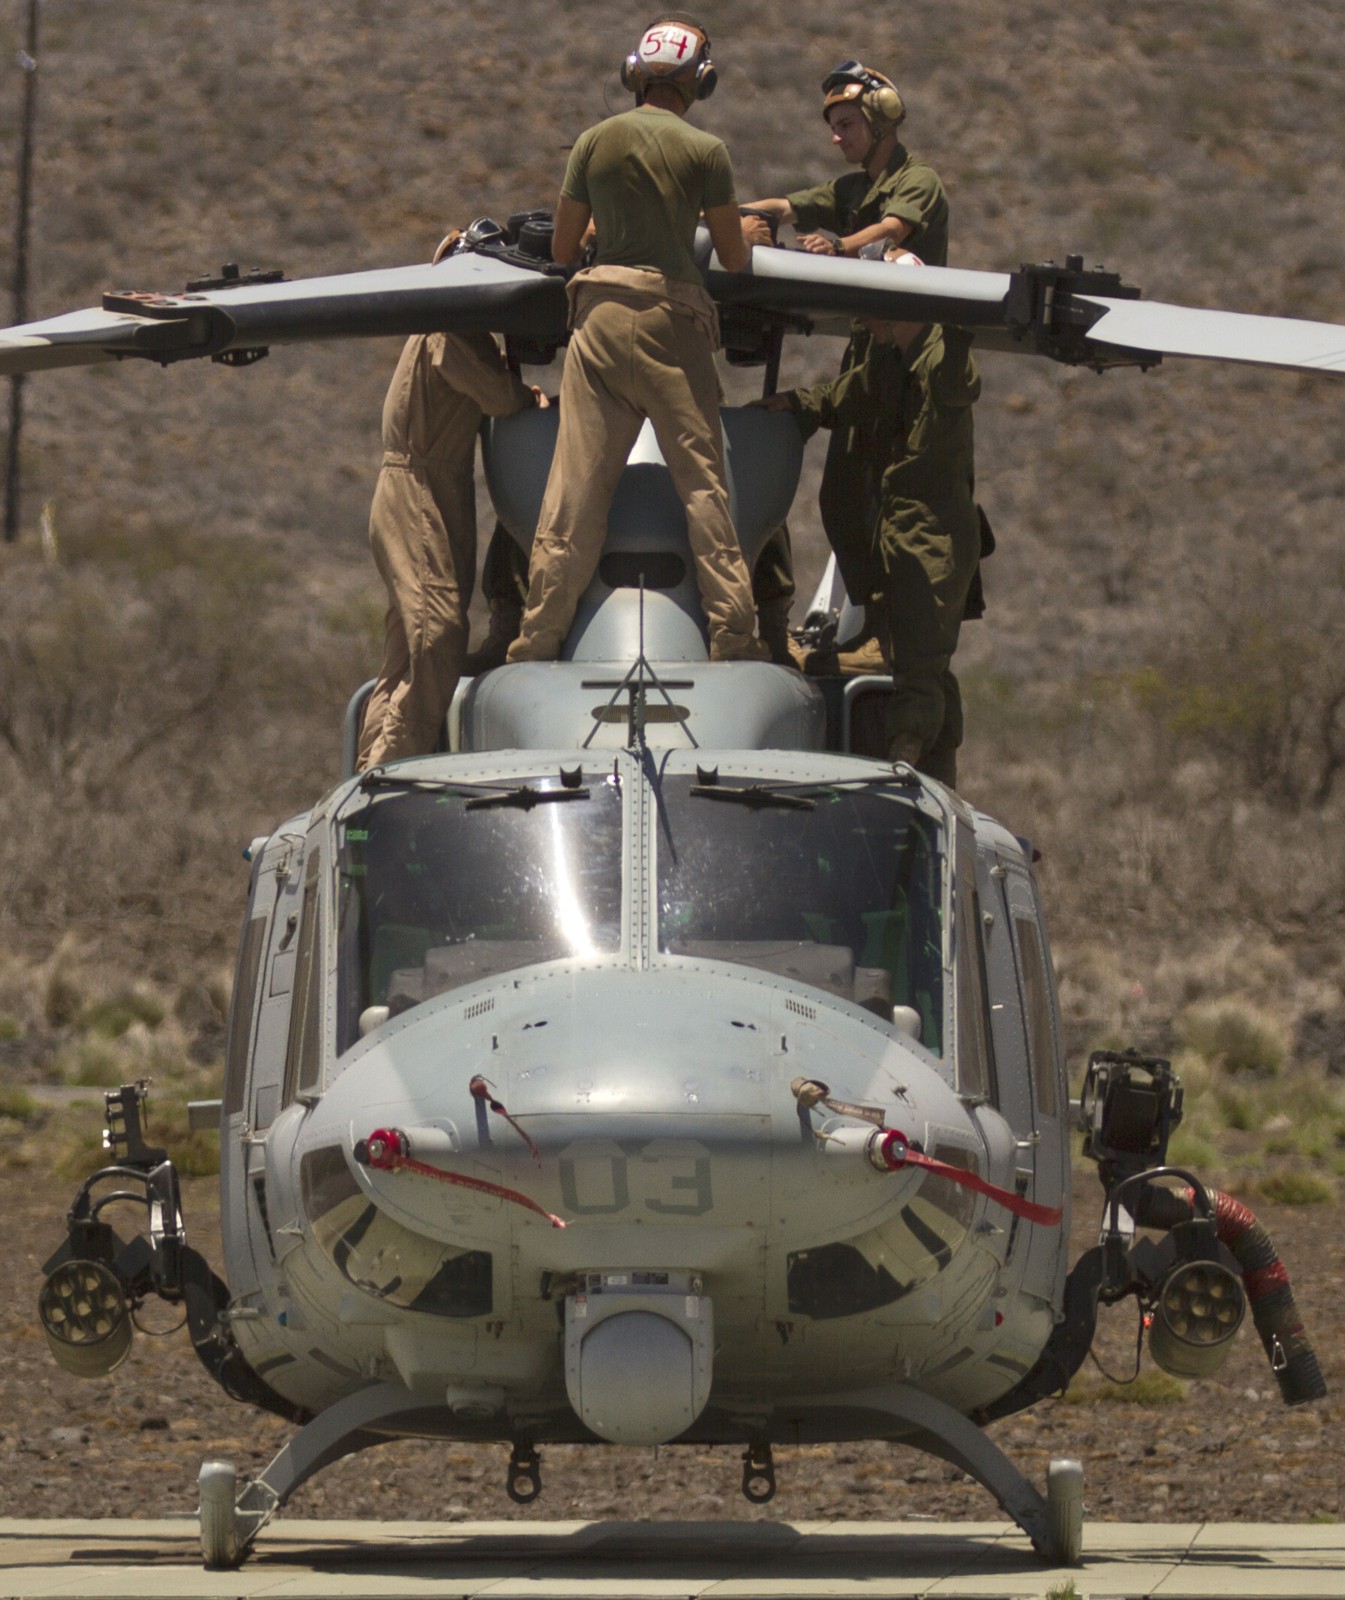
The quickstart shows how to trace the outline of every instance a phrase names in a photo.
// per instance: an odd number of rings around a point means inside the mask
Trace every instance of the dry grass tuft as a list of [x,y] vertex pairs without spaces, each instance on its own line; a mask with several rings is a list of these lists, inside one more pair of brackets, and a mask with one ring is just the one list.
[[1148,1368],[1130,1382],[1078,1383],[1071,1385],[1064,1398],[1066,1404],[1089,1404],[1095,1401],[1158,1409],[1184,1404],[1187,1398],[1187,1388],[1180,1380],[1161,1370]]
[[1177,1035],[1183,1047],[1230,1074],[1248,1074],[1264,1077],[1276,1077],[1282,1072],[1288,1059],[1292,1041],[1290,1029],[1280,1020],[1235,998],[1226,998],[1218,1002],[1188,1010],[1177,1022]]
[[1271,1201],[1292,1206],[1321,1205],[1334,1204],[1338,1198],[1338,1186],[1319,1172],[1299,1170],[1286,1170],[1273,1173],[1259,1180],[1257,1186],[1261,1194]]

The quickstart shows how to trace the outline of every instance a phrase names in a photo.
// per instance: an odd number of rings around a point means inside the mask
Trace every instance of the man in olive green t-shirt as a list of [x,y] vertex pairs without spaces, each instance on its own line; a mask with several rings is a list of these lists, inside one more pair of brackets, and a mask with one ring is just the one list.
[[586,130],[572,150],[556,214],[552,255],[567,266],[578,260],[592,224],[596,242],[596,263],[575,275],[569,287],[573,329],[562,379],[557,443],[532,548],[527,606],[508,661],[556,659],[602,551],[611,499],[643,421],[650,419],[683,506],[714,660],[763,659],[767,653],[756,639],[750,580],[729,512],[714,354],[719,345],[717,313],[693,260],[694,233],[702,212],[721,263],[730,272],[746,267],[751,251],[744,238],[728,153],[721,141],[683,122],[689,106],[712,90],[716,78],[703,28],[673,19],[648,28],[622,68],[623,83],[637,94],[637,107]]

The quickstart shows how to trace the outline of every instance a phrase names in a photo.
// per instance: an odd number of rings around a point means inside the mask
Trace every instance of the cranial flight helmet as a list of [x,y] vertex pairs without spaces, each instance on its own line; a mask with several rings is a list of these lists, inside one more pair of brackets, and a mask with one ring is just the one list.
[[830,110],[837,105],[852,104],[858,107],[876,140],[892,132],[905,120],[906,112],[902,98],[891,80],[853,59],[845,62],[825,77],[822,83],[824,101],[822,115],[828,121]]
[[620,75],[623,86],[637,95],[637,103],[643,103],[646,91],[655,82],[670,83],[678,89],[687,105],[708,98],[717,84],[717,72],[710,58],[710,40],[703,27],[688,17],[674,14],[652,24],[646,29],[637,46],[623,61]]

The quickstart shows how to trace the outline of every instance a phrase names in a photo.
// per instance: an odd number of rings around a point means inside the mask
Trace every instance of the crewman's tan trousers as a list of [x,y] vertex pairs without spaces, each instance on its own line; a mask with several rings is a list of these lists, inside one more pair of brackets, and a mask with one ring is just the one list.
[[528,600],[520,635],[509,649],[509,661],[556,658],[599,560],[616,485],[645,417],[649,417],[685,511],[698,584],[709,628],[712,660],[757,655],[750,578],[730,516],[719,411],[719,388],[709,333],[703,321],[651,295],[610,295],[593,285],[580,298],[561,385],[558,438],[532,549]]
[[[460,491],[461,466],[455,462],[444,474],[446,482],[436,482],[436,464],[386,453],[376,486],[370,517],[370,537],[375,563],[388,591],[383,662],[364,714],[358,760],[359,769],[405,757],[429,753],[436,748],[463,665],[467,636],[467,612],[475,577],[475,507]],[[447,519],[440,512],[440,502],[454,509]],[[466,492],[471,492],[469,457]]]

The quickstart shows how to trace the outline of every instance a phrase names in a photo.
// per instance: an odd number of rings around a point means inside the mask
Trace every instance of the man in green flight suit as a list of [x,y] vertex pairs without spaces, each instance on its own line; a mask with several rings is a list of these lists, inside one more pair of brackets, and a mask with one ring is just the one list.
[[[970,352],[971,334],[961,329],[866,319],[867,355],[833,381],[755,402],[772,410],[793,410],[806,437],[820,427],[849,430],[858,442],[858,496],[864,501],[863,536],[848,539],[850,593],[866,603],[894,689],[886,717],[889,754],[953,788],[956,783],[956,752],[964,734],[960,691],[950,665],[981,553],[980,518],[974,499],[972,406],[980,393],[980,379]],[[889,261],[919,264],[919,258],[899,249],[886,252]]]
[[[931,168],[912,157],[897,136],[907,112],[892,80],[851,59],[823,79],[823,115],[838,151],[855,170],[829,182],[782,197],[750,202],[750,207],[796,227],[799,245],[808,252],[856,258],[864,248],[906,246],[930,266],[947,266],[948,202],[940,179]],[[869,529],[863,428],[858,424],[838,423],[832,430],[819,497],[821,517],[848,592],[856,604],[865,601],[863,558]],[[843,374],[864,361],[870,345],[869,329],[857,323],[840,365]],[[771,243],[768,223],[747,218],[743,229],[754,245]],[[859,651],[851,670],[881,670],[877,649]]]
[[[811,252],[856,258],[866,245],[903,245],[919,254],[926,265],[947,265],[948,203],[937,173],[910,155],[896,132],[906,117],[905,105],[891,80],[851,59],[823,79],[823,115],[839,152],[857,171],[788,196],[750,202],[750,210],[764,212],[797,228],[801,247]],[[749,217],[744,230],[753,244],[771,243],[767,223]]]

